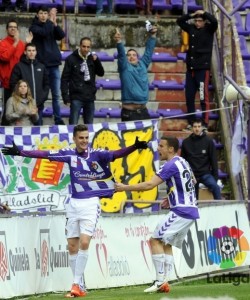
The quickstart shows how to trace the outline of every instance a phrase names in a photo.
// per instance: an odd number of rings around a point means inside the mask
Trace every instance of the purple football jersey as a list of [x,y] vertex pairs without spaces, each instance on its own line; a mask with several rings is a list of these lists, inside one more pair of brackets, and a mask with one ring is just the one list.
[[166,182],[167,190],[168,197],[170,206],[170,210],[174,211],[176,214],[184,218],[191,219],[195,219],[199,218],[199,214],[198,209],[196,205],[196,200],[195,189],[192,177],[192,171],[187,161],[181,157],[175,155],[171,160],[164,163],[156,174],[163,180]]
[[72,190],[72,197],[78,199],[94,197],[112,197],[114,190],[114,179],[110,170],[109,166],[109,162],[113,160],[113,153],[109,151],[101,149],[96,149],[88,148],[87,152],[82,153],[78,153],[76,149],[63,149],[56,151],[50,151],[48,157],[49,161],[58,161],[67,163],[69,166]]

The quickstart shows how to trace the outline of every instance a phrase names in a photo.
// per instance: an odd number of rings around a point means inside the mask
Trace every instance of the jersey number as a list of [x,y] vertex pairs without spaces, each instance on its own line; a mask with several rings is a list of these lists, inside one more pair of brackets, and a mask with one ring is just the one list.
[[194,190],[194,185],[193,185],[191,173],[187,170],[184,170],[182,174],[182,176],[185,180],[186,178],[185,187],[187,192],[192,192],[190,191]]

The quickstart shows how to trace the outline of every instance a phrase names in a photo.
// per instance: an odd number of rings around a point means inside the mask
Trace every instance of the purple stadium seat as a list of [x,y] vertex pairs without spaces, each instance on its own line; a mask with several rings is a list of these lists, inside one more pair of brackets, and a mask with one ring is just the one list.
[[135,10],[136,9],[136,5],[134,0],[116,0],[115,3],[115,8],[120,9],[124,9],[122,10],[129,9],[127,10],[131,9]]
[[152,6],[153,4],[153,9],[156,10],[170,10],[172,9],[172,5],[171,4],[167,4],[166,1],[167,0],[154,0]]
[[70,113],[70,108],[68,107],[62,107],[60,108],[61,114],[61,116],[64,117],[69,117]]
[[[75,6],[75,0],[65,0],[66,11],[68,10],[72,10],[70,11],[74,10]],[[62,9],[63,5],[63,0],[53,0],[53,1],[56,5],[58,8]],[[84,7],[84,4],[79,1],[79,9]]]
[[158,112],[159,111],[151,110],[153,109],[148,109],[148,110],[150,117],[150,118],[155,119],[155,118],[159,118],[160,116]]
[[237,11],[234,15],[236,21],[235,25],[236,24],[237,31],[239,35],[243,35],[245,36],[249,35],[249,32],[247,32],[242,24],[242,20],[241,16]]
[[186,61],[186,52],[179,52],[177,55],[177,59],[180,60]]
[[114,79],[99,79],[96,81],[100,86],[101,88],[106,89],[113,90],[117,90],[121,89],[121,83],[119,79],[118,80]]
[[[214,112],[209,112],[209,119],[212,120],[218,120],[219,116],[218,113]],[[202,112],[200,110],[196,110],[196,118],[200,118],[198,119],[202,118]]]
[[119,108],[100,108],[100,110],[98,111],[105,113],[106,113],[107,117],[112,118],[120,118],[121,116],[121,109]]
[[183,118],[182,115],[184,114],[182,110],[183,109],[158,109],[157,112],[158,113],[160,117],[169,118],[178,116],[179,118]]
[[250,14],[249,12],[246,16],[246,21],[245,28],[248,33],[250,33]]
[[[87,8],[97,9],[96,8],[96,0],[85,0],[84,2]],[[109,7],[108,6],[107,0],[103,0],[103,7],[105,8]]]
[[154,86],[160,90],[182,90],[184,89],[184,85],[176,82],[177,81],[171,80],[155,80],[151,82]]
[[105,111],[95,110],[94,115],[95,118],[107,118],[107,115]]
[[39,6],[44,5],[50,8],[55,7],[57,7],[56,3],[53,3],[53,1],[46,0],[40,1],[42,0],[28,0],[27,2],[30,9],[36,10]]
[[108,54],[107,52],[103,51],[92,51],[92,54],[96,54],[101,61],[114,61],[114,57]]
[[245,73],[246,75],[250,75],[250,61],[246,60],[243,60],[243,62]]
[[223,179],[228,178],[229,175],[228,174],[224,172],[219,169],[218,171],[218,175],[219,179]]
[[[240,11],[243,11],[250,8],[250,1],[247,1],[244,5],[239,8]],[[242,1],[243,0],[232,0],[233,6],[234,8],[238,6]]]
[[240,47],[243,60],[244,59],[250,59],[250,53],[248,51],[247,44],[246,40],[244,36],[240,35],[239,37]]
[[175,57],[171,55],[168,53],[161,53],[155,52],[154,54],[153,52],[152,58],[152,62],[175,62],[177,61],[177,57]]
[[62,60],[65,61],[66,58],[71,54],[72,54],[72,51],[61,51]]
[[[194,11],[199,10],[203,8],[202,5],[198,5],[195,0],[188,0],[188,10],[190,10]],[[172,0],[170,1],[173,9],[181,9],[182,11],[183,7],[183,0]]]
[[43,111],[43,117],[52,117],[53,115],[53,111],[52,107],[45,107]]

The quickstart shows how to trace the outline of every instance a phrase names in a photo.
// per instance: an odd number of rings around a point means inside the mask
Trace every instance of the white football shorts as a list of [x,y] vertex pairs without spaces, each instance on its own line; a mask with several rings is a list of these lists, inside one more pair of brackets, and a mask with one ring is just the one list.
[[65,229],[66,237],[69,238],[80,237],[80,234],[85,234],[91,236],[93,236],[101,211],[100,205],[98,196],[86,199],[79,199],[71,198],[69,202],[66,207],[66,215],[67,217]]
[[178,248],[182,248],[182,243],[186,236],[189,229],[194,222],[194,220],[192,219],[186,219],[177,215],[173,212],[169,212],[166,216],[164,216],[158,224],[153,233],[152,237],[156,239],[160,239],[165,245],[169,244]]

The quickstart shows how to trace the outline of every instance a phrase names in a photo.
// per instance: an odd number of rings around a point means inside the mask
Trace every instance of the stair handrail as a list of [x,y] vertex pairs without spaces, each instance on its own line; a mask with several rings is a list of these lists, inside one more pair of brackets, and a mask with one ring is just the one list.
[[[243,0],[238,6],[233,9],[232,1],[224,1],[210,0],[212,1],[204,0],[203,3],[203,7],[211,13],[216,14],[219,22],[217,37],[214,44],[213,59],[216,63],[211,66],[219,66],[219,70],[213,72],[218,80],[215,82],[218,99],[222,99],[224,90],[225,80],[230,82],[245,100],[247,96],[241,88],[240,85],[246,86],[246,80],[242,57],[240,48],[237,42],[239,38],[236,28],[234,14],[244,5],[247,0]],[[234,123],[237,110],[225,101],[218,101],[222,112],[220,114],[222,122],[224,139],[224,144],[226,151],[232,188],[235,199],[249,199],[250,194],[249,191],[249,185],[247,182],[247,167],[245,163],[240,174],[236,176],[232,176],[231,159],[231,151],[233,131],[233,123]],[[225,32],[226,24],[229,28],[228,34],[222,34],[222,27]],[[229,52],[235,59],[228,60]],[[227,50],[231,47],[231,52]],[[223,124],[227,124],[227,126],[223,126]]]

